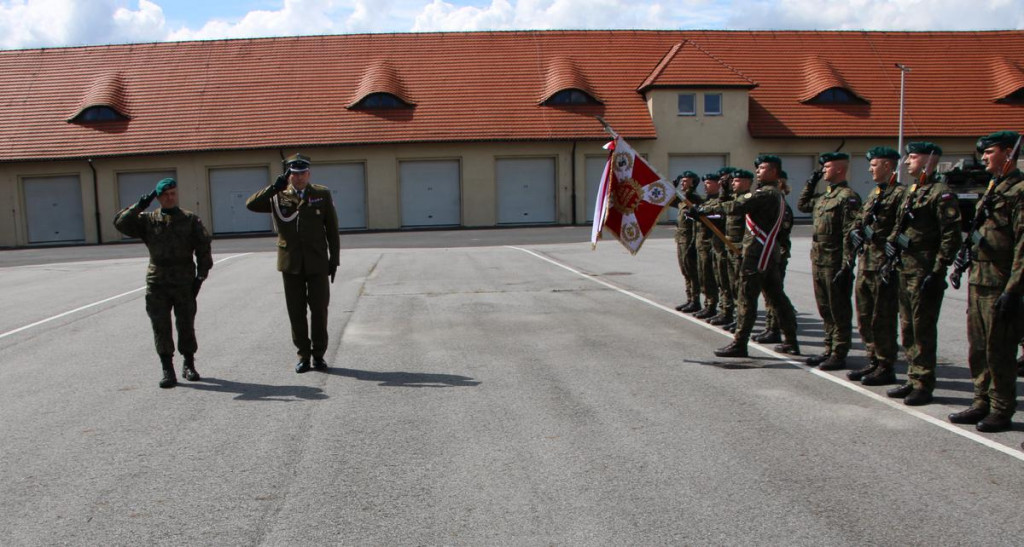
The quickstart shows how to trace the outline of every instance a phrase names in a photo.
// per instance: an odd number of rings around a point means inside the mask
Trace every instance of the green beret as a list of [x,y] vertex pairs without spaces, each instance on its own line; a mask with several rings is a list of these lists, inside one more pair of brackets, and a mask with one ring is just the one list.
[[897,161],[900,159],[900,155],[898,151],[892,148],[884,146],[877,146],[866,152],[866,157],[869,161],[873,159],[887,159]]
[[704,180],[716,180],[719,178],[719,174],[716,172],[712,172],[704,175]]
[[774,163],[780,170],[782,165],[782,159],[775,155],[763,154],[758,156],[755,160],[754,165],[756,167],[763,163]]
[[694,179],[698,181],[700,180],[700,176],[695,172],[690,170],[687,170],[682,173],[681,177]]
[[830,161],[843,160],[849,160],[849,155],[845,153],[841,152],[828,152],[820,155],[818,162],[821,166]]
[[937,156],[941,156],[943,152],[939,146],[933,143],[925,141],[917,141],[906,144],[906,149],[907,153],[926,154]]
[[736,169],[733,173],[733,179],[754,179],[754,174],[748,170],[740,169]]
[[726,176],[732,175],[736,168],[731,166],[726,166],[719,169],[717,173],[717,177],[720,178]]
[[1011,148],[1015,147],[1020,137],[1018,133],[1014,131],[999,131],[980,138],[977,142],[976,148],[979,153],[992,146],[1000,146],[1006,148]]
[[284,164],[287,171],[292,172],[299,173],[308,171],[311,161],[309,157],[299,153],[297,153],[285,159]]
[[161,195],[169,189],[176,188],[177,184],[174,178],[164,178],[157,183],[155,188],[155,192],[157,196]]

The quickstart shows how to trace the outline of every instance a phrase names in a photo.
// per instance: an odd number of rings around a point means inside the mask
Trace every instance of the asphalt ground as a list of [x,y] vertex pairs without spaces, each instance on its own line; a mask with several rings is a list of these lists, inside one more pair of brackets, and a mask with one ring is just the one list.
[[[940,326],[937,403],[913,409],[845,379],[845,372],[818,372],[754,346],[748,359],[718,359],[713,354],[730,336],[672,310],[684,297],[670,229],[662,227],[635,257],[611,240],[591,250],[586,227],[346,234],[341,268],[331,290],[329,370],[297,375],[271,238],[215,240],[215,265],[198,301],[199,368],[204,380],[163,391],[143,299],[145,248],[136,244],[0,251],[0,467],[0,545],[172,545],[704,545],[1019,545],[1024,533],[1021,505],[1024,488],[1024,427],[1019,418],[1012,432],[985,435],[945,421],[944,416],[971,402],[971,383],[966,368],[965,291],[946,291]],[[799,315],[803,353],[820,351],[821,329],[811,294],[808,239],[798,230],[786,283]],[[850,367],[864,364],[858,343]]]

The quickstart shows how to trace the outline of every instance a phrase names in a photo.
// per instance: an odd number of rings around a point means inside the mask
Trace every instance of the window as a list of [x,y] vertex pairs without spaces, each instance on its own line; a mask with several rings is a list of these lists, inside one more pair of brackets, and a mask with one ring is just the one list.
[[599,104],[599,102],[587,93],[578,89],[566,89],[556,93],[543,103],[546,105],[574,105]]
[[692,93],[678,94],[678,115],[683,116],[692,116],[696,115],[696,103],[695,94]]
[[704,93],[704,115],[709,116],[718,116],[722,115],[722,93]]
[[128,119],[119,113],[114,109],[108,106],[101,105],[99,106],[92,106],[85,109],[72,119],[70,123],[90,123],[97,122],[118,121]]
[[378,92],[369,94],[352,107],[356,109],[395,109],[408,108],[410,105],[396,96],[389,93]]
[[810,104],[864,104],[865,102],[847,90],[839,87],[835,87],[826,90],[807,102]]
[[1016,91],[997,101],[997,102],[1007,104],[1016,104],[1014,105],[1024,104],[1024,87]]

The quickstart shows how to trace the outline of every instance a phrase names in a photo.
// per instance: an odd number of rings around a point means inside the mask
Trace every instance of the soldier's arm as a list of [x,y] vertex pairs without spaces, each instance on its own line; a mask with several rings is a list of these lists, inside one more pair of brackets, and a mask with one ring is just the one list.
[[842,233],[843,235],[843,253],[844,263],[852,263],[854,256],[854,245],[850,237],[850,232],[856,228],[859,221],[862,208],[861,200],[858,194],[851,190],[843,207]]
[[134,204],[123,209],[116,214],[114,220],[114,225],[118,231],[129,237],[138,238],[142,238],[144,234],[144,227],[141,216],[145,209],[138,204]]
[[1004,292],[1016,295],[1020,295],[1024,294],[1024,250],[1024,192],[1017,194],[1014,206],[1011,220],[1014,236],[1014,251],[1012,264],[1008,282],[1004,288]]
[[954,259],[962,243],[960,216],[957,196],[947,187],[940,192],[936,204],[937,209],[936,215],[939,220],[940,242],[938,253],[932,271],[944,275],[948,267]]
[[330,265],[337,267],[340,263],[340,242],[338,220],[335,206],[333,202],[333,197],[328,189],[327,196],[329,207],[325,219],[325,227],[328,244],[329,258]]
[[814,199],[815,197],[814,190],[817,184],[818,183],[808,180],[801,193],[798,198],[797,205],[798,210],[804,213],[812,213],[814,206]]
[[208,276],[208,272],[213,266],[211,242],[212,238],[199,217],[194,217],[193,233],[194,245],[197,267],[197,276],[204,279]]
[[269,185],[255,193],[247,199],[246,204],[247,209],[254,212],[267,213],[271,212],[271,198],[281,191],[274,185]]

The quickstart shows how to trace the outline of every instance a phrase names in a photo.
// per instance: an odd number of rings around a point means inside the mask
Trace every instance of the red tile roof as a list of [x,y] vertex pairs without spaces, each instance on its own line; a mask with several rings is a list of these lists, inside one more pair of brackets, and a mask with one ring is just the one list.
[[803,103],[813,99],[825,91],[834,88],[842,88],[866,102],[871,102],[858,94],[831,62],[819,56],[811,55],[803,63],[802,72],[805,85],[797,100]]
[[68,122],[73,119],[86,109],[97,106],[108,106],[123,116],[131,118],[125,94],[125,87],[121,75],[115,72],[99,75],[85,93],[81,101],[67,118]]
[[558,56],[548,61],[546,70],[544,88],[537,103],[539,104],[545,102],[558,92],[569,89],[577,89],[585,92],[598,101],[603,102],[600,97],[589,83],[585,73],[571,57]]
[[[899,62],[913,69],[907,76],[907,137],[973,137],[1002,128],[1024,129],[1024,106],[994,102],[1024,87],[1024,31],[892,33],[888,32],[660,31],[527,31],[517,32],[347,35],[0,51],[0,161],[91,157],[212,150],[426,142],[596,140],[607,138],[593,116],[599,113],[626,138],[657,138],[642,90],[706,85],[750,88],[750,134],[756,138],[774,137],[891,136],[898,130]],[[871,104],[825,105],[800,103],[809,90],[806,75],[808,58],[826,59],[830,72]],[[130,121],[76,124],[65,121],[82,105],[102,95],[94,86],[109,90],[130,113]],[[552,87],[586,85],[603,104],[594,106],[544,106],[537,103]],[[346,108],[365,94],[383,89],[416,103],[414,108],[391,113]],[[98,84],[112,74],[119,75],[119,92]]]

